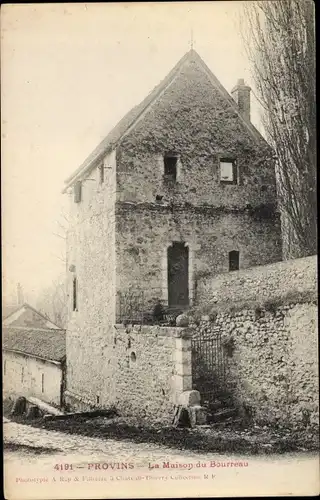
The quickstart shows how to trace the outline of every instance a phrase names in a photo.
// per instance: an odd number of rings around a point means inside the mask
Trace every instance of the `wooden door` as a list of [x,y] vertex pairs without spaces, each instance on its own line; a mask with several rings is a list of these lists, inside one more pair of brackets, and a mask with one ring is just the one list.
[[183,242],[174,242],[173,245],[168,248],[168,304],[170,307],[181,306],[187,306],[189,302],[188,275],[188,261],[189,257],[188,253],[188,249]]

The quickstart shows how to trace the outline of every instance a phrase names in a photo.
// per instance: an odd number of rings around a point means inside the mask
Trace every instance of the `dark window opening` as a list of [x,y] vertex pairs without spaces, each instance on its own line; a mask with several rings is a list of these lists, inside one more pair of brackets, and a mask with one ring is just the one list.
[[77,311],[77,279],[75,276],[73,279],[73,311]]
[[42,394],[44,391],[44,374],[42,374],[41,387]]
[[229,271],[232,271],[239,270],[239,251],[233,251],[229,252]]
[[99,170],[100,184],[103,184],[104,182],[104,164],[103,164],[99,166]]
[[100,398],[97,394],[96,399],[96,404],[100,404]]
[[6,361],[4,361],[4,376],[6,373]]
[[220,183],[225,184],[237,184],[238,182],[238,171],[236,162],[234,160],[226,159],[221,159],[220,162]]
[[21,383],[25,382],[24,381],[24,369],[22,366],[21,373]]
[[175,156],[166,155],[164,158],[164,174],[165,178],[171,180],[176,181],[177,175],[177,168],[178,158],[179,157]]

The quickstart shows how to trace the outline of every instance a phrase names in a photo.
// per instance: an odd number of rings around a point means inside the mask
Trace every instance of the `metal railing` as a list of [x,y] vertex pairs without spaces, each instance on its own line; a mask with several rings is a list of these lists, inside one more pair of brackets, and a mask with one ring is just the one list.
[[116,322],[124,324],[158,324],[171,326],[175,326],[176,322],[175,321],[177,316],[182,313],[185,308],[182,306],[169,306],[168,303],[160,298],[162,291],[160,287],[156,289],[149,289],[147,292],[140,289],[130,289],[123,291],[117,293],[117,301]]

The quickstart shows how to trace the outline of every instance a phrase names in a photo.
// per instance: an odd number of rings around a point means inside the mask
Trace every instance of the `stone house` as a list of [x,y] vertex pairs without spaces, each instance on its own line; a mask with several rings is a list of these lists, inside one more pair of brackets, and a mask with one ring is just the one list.
[[18,326],[3,327],[2,345],[3,353],[3,387],[4,397],[29,396],[34,396],[48,403],[52,403],[58,406],[63,405],[63,394],[65,386],[66,342],[66,334],[65,330],[37,328]]
[[113,325],[123,319],[123,308],[134,304],[134,315],[150,311],[158,298],[169,308],[184,309],[197,303],[197,280],[226,272],[280,261],[282,257],[280,221],[277,206],[273,152],[250,121],[250,89],[241,78],[229,94],[194,50],[190,50],[143,102],[131,110],[66,181],[64,192],[70,196],[70,224],[67,236],[67,273],[69,313],[67,331],[67,388],[74,401],[84,399],[93,403],[106,404],[112,399],[113,364],[110,359],[110,347],[115,341]]

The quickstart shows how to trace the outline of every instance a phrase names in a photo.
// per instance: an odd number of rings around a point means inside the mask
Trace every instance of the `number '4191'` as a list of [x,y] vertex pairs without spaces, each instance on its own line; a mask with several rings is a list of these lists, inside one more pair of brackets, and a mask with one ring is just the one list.
[[72,464],[56,464],[54,467],[55,470],[63,471],[68,470],[73,470],[73,468]]

